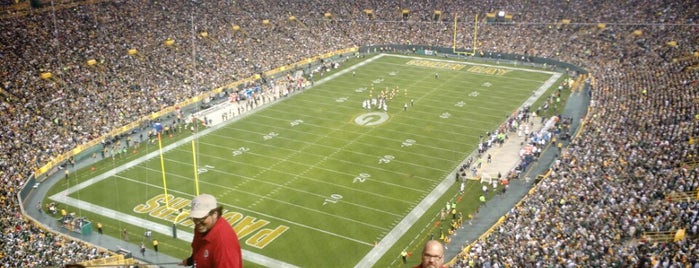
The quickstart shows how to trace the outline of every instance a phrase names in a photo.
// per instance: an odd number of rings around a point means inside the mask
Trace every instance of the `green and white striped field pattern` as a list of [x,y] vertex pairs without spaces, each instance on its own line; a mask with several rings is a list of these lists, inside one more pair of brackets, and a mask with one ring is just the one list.
[[[364,264],[386,267],[393,263],[401,247],[416,235],[413,230],[422,230],[438,209],[426,200],[441,183],[454,180],[450,175],[476,148],[480,136],[495,129],[539,89],[557,79],[560,74],[516,67],[480,64],[434,57],[426,58],[391,55],[380,55],[358,60],[325,77],[315,76],[315,86],[231,120],[207,134],[188,138],[163,150],[164,177],[161,171],[161,159],[157,152],[114,167],[123,167],[113,172],[82,178],[80,183],[58,185],[52,192],[55,199],[114,229],[106,229],[117,235],[117,228],[128,228],[133,234],[142,234],[144,229],[154,230],[164,253],[183,258],[189,256],[189,240],[192,232],[191,221],[177,215],[189,209],[189,202],[196,192],[194,158],[196,158],[198,191],[215,195],[225,211],[224,215],[236,229],[243,247],[247,266],[351,267]],[[388,110],[362,107],[364,100],[378,97],[383,91],[393,96],[387,102]],[[178,239],[172,239],[171,226],[177,221]],[[420,203],[431,205],[417,210]],[[402,221],[416,227],[400,225]],[[446,194],[454,194],[450,186]],[[165,189],[170,198],[165,200]]]

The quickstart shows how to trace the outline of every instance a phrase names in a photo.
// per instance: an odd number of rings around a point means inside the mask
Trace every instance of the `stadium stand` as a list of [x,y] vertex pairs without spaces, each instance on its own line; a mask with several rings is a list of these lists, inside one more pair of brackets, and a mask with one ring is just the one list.
[[[239,1],[62,1],[33,10],[23,1],[1,0],[0,65],[2,103],[0,107],[0,175],[3,180],[0,219],[3,226],[0,263],[10,267],[55,266],[106,257],[113,254],[41,228],[23,216],[16,192],[36,169],[54,157],[143,116],[192,97],[214,87],[322,53],[348,47],[375,44],[415,44],[451,47],[453,38],[448,21],[434,21],[435,10],[440,10],[439,20],[449,20],[456,15],[467,18],[503,10],[511,14],[511,23],[491,23],[479,27],[478,40],[482,57],[496,57],[499,52],[558,59],[586,68],[594,77],[592,92],[593,103],[581,134],[567,147],[547,178],[507,216],[494,233],[468,247],[452,265],[456,267],[536,267],[543,266],[566,267],[699,267],[699,202],[692,198],[667,202],[665,192],[695,192],[699,186],[698,167],[681,164],[697,155],[697,147],[690,139],[699,136],[697,120],[698,72],[699,28],[696,22],[699,6],[691,1],[566,1],[544,0],[533,3],[522,1],[351,1]],[[686,229],[683,239],[671,242],[644,243],[643,234],[657,234]],[[458,33],[457,39],[472,43],[469,30]],[[399,7],[411,10],[408,17],[393,11]],[[196,64],[191,64],[192,47],[196,47]],[[292,12],[297,23],[287,23]],[[363,10],[372,9],[370,18]]]

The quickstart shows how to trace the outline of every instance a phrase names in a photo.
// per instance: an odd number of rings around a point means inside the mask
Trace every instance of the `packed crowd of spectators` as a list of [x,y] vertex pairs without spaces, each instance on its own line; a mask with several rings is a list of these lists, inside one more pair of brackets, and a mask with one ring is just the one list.
[[[65,239],[37,227],[21,215],[16,194],[31,172],[56,156],[138,118],[197,95],[212,88],[309,57],[352,46],[390,44],[414,44],[450,47],[453,41],[453,18],[456,13],[461,22],[456,39],[467,48],[473,43],[472,34],[475,16],[502,10],[513,16],[513,24],[479,25],[477,42],[481,50],[559,59],[585,68],[593,74],[593,106],[582,134],[571,143],[554,167],[555,172],[537,188],[536,192],[510,213],[501,228],[466,254],[458,265],[494,266],[509,263],[519,266],[596,266],[649,264],[651,259],[671,265],[698,263],[697,200],[669,203],[663,196],[672,191],[689,191],[698,189],[697,167],[681,164],[696,157],[697,147],[688,140],[699,135],[695,118],[698,72],[686,70],[699,62],[696,57],[683,58],[699,50],[698,6],[688,1],[567,1],[545,0],[535,4],[525,1],[326,1],[274,0],[210,1],[138,1],[116,0],[84,4],[68,8],[55,5],[22,16],[9,16],[13,11],[4,8],[0,21],[0,98],[0,174],[3,181],[0,218],[3,227],[1,263],[15,267],[55,265],[98,256],[92,246]],[[686,227],[688,238],[678,243],[644,244],[637,240],[643,232],[675,230]],[[435,9],[442,11],[440,21],[433,21]],[[411,11],[407,20],[403,20],[403,8]],[[0,1],[1,6],[13,5],[14,1]],[[44,79],[39,74],[51,72],[52,77]],[[561,24],[561,19],[569,19],[571,24]],[[371,19],[364,10],[372,10]]]

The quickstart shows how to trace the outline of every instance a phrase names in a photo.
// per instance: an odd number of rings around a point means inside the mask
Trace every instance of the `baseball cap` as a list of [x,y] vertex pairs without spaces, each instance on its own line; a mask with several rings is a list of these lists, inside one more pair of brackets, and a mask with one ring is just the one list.
[[189,217],[192,218],[202,218],[208,215],[211,210],[217,208],[217,202],[214,196],[207,194],[202,194],[192,199],[191,204],[191,211]]

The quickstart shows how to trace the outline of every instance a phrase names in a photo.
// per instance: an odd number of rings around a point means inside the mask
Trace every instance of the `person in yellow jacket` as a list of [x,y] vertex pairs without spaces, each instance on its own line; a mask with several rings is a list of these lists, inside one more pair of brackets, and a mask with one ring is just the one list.
[[153,245],[154,251],[157,255],[158,251],[158,244],[159,244],[157,239],[154,239],[152,243]]

